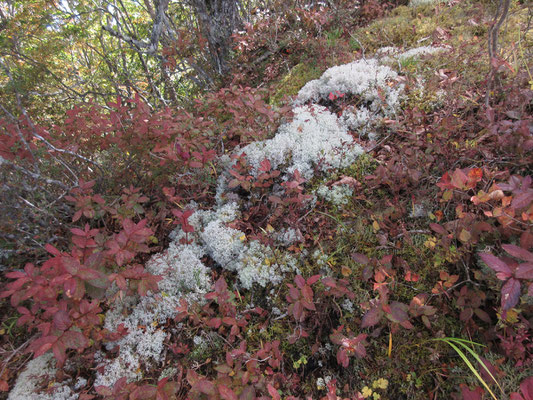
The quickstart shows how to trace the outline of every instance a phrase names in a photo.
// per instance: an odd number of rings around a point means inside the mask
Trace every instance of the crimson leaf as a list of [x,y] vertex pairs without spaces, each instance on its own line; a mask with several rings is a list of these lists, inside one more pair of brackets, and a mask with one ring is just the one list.
[[515,306],[518,302],[520,295],[520,282],[512,277],[504,284],[501,290],[502,296],[501,302],[503,310],[508,310]]
[[481,253],[480,256],[484,263],[496,272],[496,276],[501,280],[505,280],[512,276],[512,272],[505,262],[501,260],[493,255],[489,253]]

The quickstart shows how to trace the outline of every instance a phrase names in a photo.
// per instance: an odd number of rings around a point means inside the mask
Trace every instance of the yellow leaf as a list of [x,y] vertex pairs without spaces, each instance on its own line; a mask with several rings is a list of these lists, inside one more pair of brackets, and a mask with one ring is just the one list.
[[471,238],[471,233],[468,231],[464,229],[463,228],[459,236],[459,240],[464,243],[468,242]]
[[[505,321],[510,324],[514,324],[518,322],[519,321],[518,316],[519,313],[518,313],[516,309],[512,308],[514,309],[511,309],[506,312],[506,316]],[[501,317],[502,317],[500,313],[497,313],[498,318],[501,319]]]
[[380,228],[380,227],[378,222],[374,220],[372,226],[374,230],[374,232],[378,232]]
[[239,237],[239,238],[241,241],[245,241],[246,239],[246,235],[244,234]]
[[391,358],[392,346],[392,332],[389,332],[389,339],[388,354],[388,358]]
[[430,237],[429,239],[425,241],[424,245],[429,248],[432,249],[435,247],[436,243],[436,238],[434,237]]
[[444,201],[447,201],[451,199],[453,195],[453,192],[450,190],[445,190],[442,197]]
[[343,265],[341,268],[341,272],[344,277],[347,277],[351,275],[352,271],[349,267]]

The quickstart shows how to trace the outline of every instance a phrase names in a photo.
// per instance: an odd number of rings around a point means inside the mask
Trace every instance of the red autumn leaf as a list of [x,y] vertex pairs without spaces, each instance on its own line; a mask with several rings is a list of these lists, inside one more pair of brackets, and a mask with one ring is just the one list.
[[375,325],[380,321],[382,316],[382,312],[379,306],[376,306],[372,308],[363,316],[361,327],[364,328],[371,327]]
[[55,256],[60,256],[61,254],[59,250],[53,246],[49,244],[46,244],[45,247],[46,250],[51,254]]
[[532,253],[521,247],[515,245],[509,244],[505,244],[501,246],[506,252],[515,257],[524,261],[533,262],[533,253]]
[[145,400],[152,399],[156,396],[157,392],[157,388],[151,385],[146,384],[136,388],[131,394],[131,398],[141,400]]
[[56,328],[63,331],[67,330],[71,325],[71,320],[68,314],[68,312],[61,310],[59,310],[54,314],[53,321]]
[[26,278],[27,274],[21,271],[11,271],[13,272],[9,272],[5,273],[5,276],[8,278],[13,279]]
[[515,273],[515,277],[517,278],[524,279],[533,279],[533,263],[522,263],[524,264],[519,264],[519,265]]
[[74,276],[76,276],[81,266],[80,262],[76,259],[72,257],[62,257],[61,259],[64,269],[70,274]]
[[301,289],[301,292],[304,299],[311,302],[313,301],[313,292],[312,288],[308,285],[304,285]]
[[300,301],[296,301],[292,306],[293,315],[296,320],[299,321],[303,318],[303,312],[304,312],[302,303]]
[[521,286],[519,281],[513,278],[511,278],[504,284],[501,290],[502,297],[501,302],[503,310],[508,310],[515,306],[518,302],[520,295],[520,286]]
[[337,353],[337,362],[345,368],[347,368],[349,364],[349,359],[347,353],[347,352],[344,348],[340,348]]
[[405,280],[409,282],[416,282],[418,281],[420,277],[419,274],[413,273],[412,271],[408,270],[405,274]]
[[311,277],[307,279],[307,285],[311,285],[310,286],[317,282],[319,279],[320,281],[321,275],[319,274],[312,276]]
[[267,389],[272,398],[272,400],[280,400],[281,398],[278,392],[271,384],[267,384]]
[[78,349],[83,349],[89,346],[89,341],[82,332],[81,332],[71,330],[66,332],[61,336],[61,340],[67,348]]
[[448,231],[445,229],[439,224],[434,223],[430,223],[429,225],[431,229],[437,233],[444,235],[448,234]]
[[52,346],[52,350],[55,357],[58,362],[58,365],[61,366],[65,363],[66,359],[66,351],[67,347],[63,342],[62,340],[57,340]]
[[463,400],[482,400],[484,392],[483,388],[477,387],[473,390],[470,390],[467,385],[463,384],[460,384],[461,391],[462,397],[463,395]]
[[9,391],[9,386],[6,380],[1,379],[3,380],[0,380],[0,391],[6,392]]
[[296,275],[294,281],[296,284],[300,289],[304,287],[305,283],[305,279],[300,275]]
[[369,260],[367,256],[363,254],[357,253],[353,253],[352,252],[351,257],[355,262],[365,265],[369,263]]
[[307,309],[311,311],[316,311],[316,307],[315,307],[314,303],[308,301],[302,300],[301,302],[303,306]]
[[45,353],[52,348],[53,343],[55,343],[58,339],[58,337],[54,335],[50,335],[48,336],[44,336],[37,339],[28,347],[28,350],[34,352],[34,359]]
[[450,177],[448,172],[446,172],[441,178],[437,185],[441,190],[448,189],[453,189],[455,188],[451,183]]
[[451,184],[452,184],[454,188],[461,189],[465,188],[468,178],[466,174],[460,169],[456,169],[452,174],[451,180]]
[[469,182],[471,185],[473,183],[472,189],[474,187],[476,183],[481,181],[483,176],[483,172],[481,168],[473,168],[468,172],[468,176]]
[[215,396],[215,388],[214,384],[206,379],[201,379],[195,383],[193,387],[193,390],[195,390],[213,397]]
[[500,259],[489,253],[481,253],[480,256],[484,263],[496,272],[496,276],[501,280],[505,280],[512,276],[512,271],[505,262]]
[[213,318],[208,321],[207,325],[213,328],[217,329],[221,326],[222,322],[221,318],[215,317],[217,318]]
[[527,377],[520,385],[520,389],[525,400],[533,400],[533,377]]
[[518,194],[517,196],[513,198],[513,200],[511,204],[512,207],[516,209],[520,209],[525,207],[529,205],[533,200],[533,191],[529,191],[527,192]]
[[268,159],[264,159],[260,164],[259,172],[260,171],[266,172],[270,171],[271,167],[271,164],[269,160]]
[[226,386],[222,384],[218,384],[217,387],[219,391],[219,393],[222,399],[227,400],[237,400],[238,398],[234,391]]
[[390,313],[387,314],[387,318],[391,320],[392,322],[401,323],[408,320],[408,316],[407,312],[409,307],[405,304],[398,302],[395,301],[390,304]]

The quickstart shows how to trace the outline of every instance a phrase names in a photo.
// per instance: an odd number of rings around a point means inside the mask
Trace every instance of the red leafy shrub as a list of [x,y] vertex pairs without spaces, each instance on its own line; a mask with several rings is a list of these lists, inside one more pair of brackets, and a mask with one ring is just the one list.
[[[144,297],[148,290],[156,291],[159,278],[145,272],[142,266],[133,262],[139,254],[148,252],[153,232],[147,225],[147,219],[141,219],[138,223],[115,212],[112,217],[118,219],[117,232],[92,227],[86,222],[84,229],[71,228],[71,247],[69,251],[61,251],[49,244],[45,246],[50,256],[40,267],[28,262],[23,271],[6,272],[6,277],[15,280],[7,284],[0,297],[10,297],[12,306],[16,307],[21,316],[18,320],[17,325],[28,325],[30,330],[37,329],[40,333],[27,349],[37,357],[51,349],[61,367],[65,362],[70,348],[81,353],[89,347],[94,351],[100,342],[111,333],[102,329],[100,315],[111,299],[108,290],[114,282],[121,293],[125,294],[134,291]],[[102,197],[92,193],[93,182],[81,182],[80,187],[76,188],[70,200],[76,203],[75,220],[98,221],[107,213],[125,206],[134,206],[143,201],[142,195],[133,201],[130,196],[138,192],[134,189],[126,189],[120,205],[116,208],[108,207]]]

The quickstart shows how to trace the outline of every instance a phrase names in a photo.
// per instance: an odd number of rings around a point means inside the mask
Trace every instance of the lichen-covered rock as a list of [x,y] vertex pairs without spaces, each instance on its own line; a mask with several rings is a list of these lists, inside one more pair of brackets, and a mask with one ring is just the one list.
[[282,171],[290,174],[297,170],[304,178],[309,179],[313,176],[315,167],[322,171],[326,171],[332,168],[343,168],[353,163],[356,157],[363,153],[363,149],[354,142],[353,138],[349,135],[345,126],[339,122],[338,118],[324,107],[316,105],[297,107],[294,111],[294,117],[293,121],[280,127],[277,133],[272,139],[252,143],[242,149],[255,174],[258,171],[261,163],[265,158],[269,160],[274,170],[285,164],[288,166]]
[[[73,382],[71,380],[67,380],[61,383],[54,383],[57,370],[55,366],[56,361],[51,351],[37,358],[30,360],[23,371],[19,376],[15,385],[9,394],[8,400],[76,400],[80,396],[74,392],[70,386]],[[49,388],[49,393],[37,393],[37,391],[43,387],[43,384]]]

